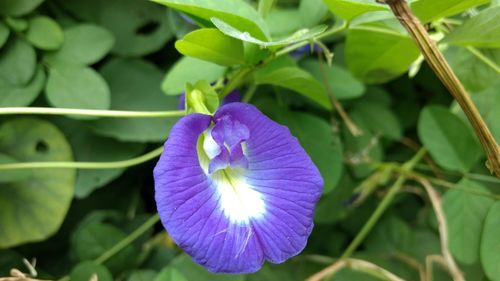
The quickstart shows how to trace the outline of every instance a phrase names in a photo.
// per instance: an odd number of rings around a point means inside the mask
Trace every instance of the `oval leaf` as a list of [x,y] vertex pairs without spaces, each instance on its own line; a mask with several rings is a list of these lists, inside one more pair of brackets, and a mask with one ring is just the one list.
[[462,25],[453,30],[442,42],[460,45],[481,47],[490,48],[500,48],[500,6],[494,7],[481,11],[480,13],[469,19]]
[[13,85],[19,86],[26,85],[34,75],[36,67],[36,54],[34,48],[22,39],[18,38],[15,38],[10,40],[2,49],[0,53],[0,78],[8,82]]
[[14,86],[4,80],[0,78],[0,107],[21,107],[30,105],[37,97],[41,92],[44,86],[45,86],[46,76],[42,66],[39,65],[35,74],[32,80],[25,86]]
[[175,44],[176,49],[182,54],[218,64],[228,66],[241,64],[245,64],[243,46],[242,42],[225,35],[217,29],[209,28],[203,28],[194,31],[188,34],[182,39],[177,41]]
[[50,18],[45,16],[38,16],[29,20],[29,27],[26,34],[26,38],[31,44],[40,49],[45,50],[54,50],[59,49],[62,45],[64,40],[64,36],[61,28],[57,22]]
[[112,281],[113,279],[111,274],[105,266],[97,264],[92,261],[85,261],[76,265],[73,269],[70,274],[70,281],[88,281],[94,278],[98,278],[94,280],[105,281]]
[[[0,232],[0,248],[10,247],[28,242],[44,240],[57,231],[63,220],[68,209],[73,196],[75,176],[75,171],[70,169],[33,169],[30,177],[21,181],[0,184],[0,224],[3,228]],[[0,152],[24,162],[55,161],[73,161],[71,149],[63,134],[52,124],[44,120],[33,118],[20,118],[7,121],[0,126]]]
[[46,58],[48,61],[59,60],[70,63],[85,64],[92,64],[103,58],[112,48],[114,44],[114,39],[113,34],[106,29],[97,25],[91,24],[80,24],[78,25],[72,26],[64,30],[64,42],[61,49],[54,53],[49,54]]
[[389,9],[385,5],[379,4],[372,0],[324,0],[324,1],[332,13],[340,17],[345,20],[350,21],[354,18],[358,16],[367,12],[385,10]]
[[264,41],[269,37],[266,25],[264,21],[257,12],[249,4],[242,0],[225,1],[223,5],[217,0],[153,0],[153,1],[185,13],[192,16],[196,17],[199,21],[203,21],[204,26],[210,25],[210,20],[212,17],[216,17],[236,28],[247,32],[254,37]]
[[308,59],[302,62],[301,61],[301,66],[315,77],[319,81],[323,81],[322,73],[320,72],[324,71],[327,80],[328,86],[334,96],[340,100],[356,98],[362,96],[365,91],[365,86],[343,67],[335,64],[330,67],[325,63],[322,67],[317,59]]
[[318,26],[311,29],[302,29],[297,31],[293,34],[281,40],[273,41],[263,41],[254,37],[247,32],[240,30],[217,18],[212,18],[211,20],[214,25],[222,32],[228,36],[238,39],[242,41],[248,42],[259,45],[264,48],[275,46],[281,46],[288,45],[299,42],[309,40],[317,36],[325,31],[327,27],[324,25]]
[[97,109],[109,109],[110,105],[110,95],[109,88],[104,79],[95,71],[91,68],[83,66],[59,62],[51,66],[46,87],[46,93],[49,103],[55,107],[68,108]]
[[4,0],[0,1],[0,15],[7,16],[20,16],[29,13],[42,3],[45,0]]
[[496,202],[490,209],[486,217],[482,233],[481,244],[481,260],[482,266],[487,276],[493,281],[500,281],[500,254],[499,256],[500,250],[500,202]]
[[346,63],[350,71],[358,78],[369,84],[383,83],[393,79],[401,75],[407,71],[412,63],[418,58],[419,52],[413,41],[405,34],[400,33],[387,28],[369,25],[359,25],[349,29],[345,49]]
[[422,22],[427,22],[454,15],[476,6],[488,3],[490,0],[442,0],[438,1],[432,0],[420,0],[416,1],[412,1],[411,8],[415,14],[419,17]]
[[324,108],[330,110],[332,109],[330,101],[322,85],[309,73],[297,67],[282,67],[275,70],[269,71],[263,69],[256,73],[255,80],[257,84],[268,84],[283,87],[299,93],[320,105]]
[[456,171],[467,172],[479,159],[482,155],[482,151],[477,141],[471,131],[461,119],[450,112],[446,108],[439,106],[427,106],[421,112],[418,123],[418,132],[420,139],[433,157],[439,165],[447,169]]
[[[152,63],[137,59],[115,59],[110,61],[101,68],[101,72],[103,76],[109,84],[111,91],[111,109],[115,110],[150,111],[160,111],[177,110],[178,101],[177,97],[165,96],[161,91],[159,87],[162,77],[161,71]],[[149,141],[164,141],[168,135],[171,126],[176,122],[177,118],[103,118],[88,123],[93,131],[100,135],[110,137],[124,141],[144,142]]]
[[59,0],[58,3],[80,19],[97,24],[108,30],[114,35],[115,41],[112,52],[121,56],[132,57],[142,56],[157,51],[166,45],[165,44],[172,36],[168,16],[165,9],[150,1],[118,0],[87,0],[83,1],[79,0]]
[[6,43],[10,33],[10,29],[2,22],[0,22],[0,48]]
[[211,82],[216,80],[222,77],[226,69],[226,68],[212,63],[189,57],[182,57],[170,68],[162,82],[161,87],[163,91],[168,95],[178,95],[185,91],[186,82],[193,84],[200,80],[205,80]]
[[[479,258],[480,234],[483,228],[483,224],[490,206],[494,204],[494,200],[490,198],[478,195],[462,190],[449,190],[444,194],[442,204],[449,230],[449,244],[450,250],[457,260],[466,264],[474,264]],[[457,186],[467,190],[482,192],[489,192],[486,188],[474,182],[467,180],[461,180]]]

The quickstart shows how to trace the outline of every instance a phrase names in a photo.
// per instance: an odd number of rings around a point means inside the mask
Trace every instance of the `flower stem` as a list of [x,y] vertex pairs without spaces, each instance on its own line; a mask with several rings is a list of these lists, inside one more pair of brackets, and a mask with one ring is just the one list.
[[157,213],[151,217],[144,223],[142,225],[116,244],[111,248],[105,252],[100,256],[94,260],[97,264],[101,264],[105,262],[113,256],[122,250],[143,234],[149,229],[155,225],[160,219],[159,215]]
[[34,114],[43,115],[56,115],[79,116],[107,117],[122,118],[147,118],[170,117],[180,117],[185,115],[185,111],[181,110],[171,111],[132,111],[110,110],[102,110],[80,109],[59,108],[39,107],[7,107],[5,108],[0,108],[0,115],[30,115]]
[[259,0],[258,5],[258,12],[264,20],[266,18],[274,3],[274,0]]
[[156,149],[138,157],[120,161],[106,162],[34,162],[16,163],[0,164],[0,170],[32,169],[49,168],[65,168],[88,169],[109,169],[124,168],[137,165],[146,162],[159,156],[163,151],[163,146]]
[[500,147],[496,142],[492,134],[463,86],[447,62],[437,46],[432,40],[424,27],[414,15],[407,4],[406,0],[377,0],[375,1],[388,4],[396,17],[409,33],[419,48],[431,68],[461,107],[475,131],[482,145],[488,160],[486,164],[490,171],[500,177]]
[[500,66],[499,66],[493,61],[477,49],[473,47],[466,47],[466,49],[470,52],[486,65],[490,67],[492,69],[498,74],[500,74]]
[[[341,256],[341,259],[349,258],[352,254],[367,236],[383,214],[401,188],[407,177],[401,174],[390,188],[388,192],[383,199],[374,212],[358,233],[354,239],[349,245],[348,247]],[[409,161],[403,164],[402,169],[409,171],[423,158],[426,153],[426,149],[420,149]]]
[[[314,38],[313,41],[319,40],[326,37],[334,35],[343,31],[347,29],[349,23],[345,22],[343,24],[339,26],[335,26]],[[284,48],[276,52],[274,57],[278,57],[289,53],[293,51],[309,44],[311,43],[308,41],[303,41],[291,45]]]

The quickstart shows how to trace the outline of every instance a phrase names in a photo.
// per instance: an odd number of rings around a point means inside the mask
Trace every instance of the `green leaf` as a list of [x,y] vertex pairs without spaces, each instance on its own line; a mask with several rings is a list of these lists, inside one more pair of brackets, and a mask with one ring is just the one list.
[[[71,249],[76,257],[79,261],[92,260],[97,258],[110,249],[127,236],[125,233],[116,227],[110,224],[99,222],[95,220],[85,221],[84,219],[78,226],[71,236]],[[113,272],[122,270],[132,265],[136,255],[136,249],[131,245],[127,245],[125,248],[106,261],[105,265]]]
[[389,215],[376,224],[376,225],[367,238],[364,245],[368,251],[385,255],[395,254],[407,251],[415,243],[412,231],[408,225],[401,219],[393,215]]
[[462,172],[466,172],[472,168],[482,156],[482,151],[477,141],[471,131],[462,120],[450,112],[446,108],[439,106],[427,106],[421,112],[418,123],[418,131],[419,137],[435,161],[441,166],[447,169]]
[[26,39],[34,46],[40,49],[45,50],[54,50],[59,49],[62,45],[64,40],[64,36],[61,28],[58,23],[49,17],[45,16],[37,16],[29,20],[29,27],[26,33]]
[[[500,120],[500,110],[497,109],[500,108],[500,91],[498,91],[500,85],[499,81],[483,91],[471,94],[471,98],[486,122],[497,142],[500,142],[500,122],[497,121]],[[466,122],[468,122],[467,118],[459,108],[458,110],[458,105],[455,106],[460,113],[460,117]]]
[[322,0],[301,0],[299,6],[299,10],[302,21],[305,27],[311,27],[319,23],[326,17],[328,12],[328,8]]
[[176,269],[170,266],[168,266],[159,273],[154,280],[155,281],[188,281],[184,275]]
[[162,82],[161,87],[163,91],[168,95],[178,95],[184,92],[186,83],[191,83],[193,84],[200,80],[205,80],[211,82],[216,80],[222,77],[226,69],[226,68],[215,64],[188,57],[182,57],[170,68]]
[[92,280],[93,276],[97,277],[96,281],[97,280],[102,281],[112,281],[113,277],[109,271],[105,266],[97,264],[92,261],[85,261],[76,265],[72,270],[69,277],[71,281],[87,281]]
[[281,108],[275,114],[274,119],[278,122],[287,126],[295,137],[297,137],[302,146],[318,168],[324,180],[323,193],[331,192],[337,185],[340,179],[343,169],[342,144],[338,138],[334,138],[332,134],[330,125],[323,120],[313,115],[297,112],[288,111]]
[[158,275],[156,271],[147,269],[142,269],[144,270],[134,270],[127,279],[127,281],[150,281],[155,280],[156,276]]
[[45,85],[46,80],[46,76],[42,66],[38,65],[36,72],[34,76],[30,82],[25,86],[16,86],[12,85],[8,82],[1,78],[0,79],[0,107],[21,107],[30,105],[37,97],[41,92]]
[[403,134],[403,130],[395,113],[385,106],[377,103],[358,102],[354,107],[353,112],[361,117],[375,136],[380,134],[387,138],[387,139],[396,141],[402,138]]
[[[439,235],[434,231],[429,228],[417,228],[411,230],[413,234],[413,241],[419,241],[416,243],[412,243],[407,251],[410,256],[417,258],[418,261],[424,264],[427,257],[431,255],[437,255],[441,254],[440,239]],[[436,280],[441,280],[439,279],[433,279]]]
[[275,69],[266,69],[266,67],[256,72],[255,77],[255,82],[258,84],[268,84],[283,87],[299,93],[320,105],[324,108],[330,110],[332,109],[330,101],[322,85],[309,73],[297,67],[283,67]]
[[454,15],[476,6],[488,3],[490,0],[442,0],[438,1],[432,0],[420,0],[412,2],[411,7],[413,11],[419,18],[424,23],[446,17]]
[[265,40],[269,37],[266,24],[254,8],[242,0],[238,0],[226,1],[222,6],[218,0],[153,0],[153,1],[185,13],[196,18],[201,22],[203,26],[210,26],[210,20],[213,16],[218,18],[239,30],[242,30],[261,40]]
[[376,11],[386,10],[388,9],[385,5],[379,4],[374,1],[370,0],[323,0],[333,14],[337,15],[343,19],[349,21],[358,16],[367,12]]
[[[496,281],[500,280],[500,267],[498,266],[500,263],[500,255],[498,254],[500,251],[500,202],[497,201],[489,210],[485,220],[484,227],[482,232],[481,243],[481,260],[482,266],[486,274],[492,281]],[[476,234],[480,234],[479,230]]]
[[[76,161],[85,162],[101,162],[126,160],[137,156],[144,150],[145,146],[139,143],[129,143],[119,142],[113,139],[97,136],[84,129],[79,129],[72,134],[69,139],[74,151]],[[125,167],[120,169],[86,169],[78,171],[76,183],[75,194],[76,198],[82,198],[86,197],[92,192],[120,176],[125,171]],[[76,124],[69,123],[75,127]]]
[[335,97],[340,100],[356,98],[364,94],[365,90],[365,86],[358,80],[352,76],[352,74],[339,65],[335,64],[330,67],[325,63],[322,67],[317,59],[308,59],[301,62],[301,66],[315,77],[319,81],[323,81],[323,76],[321,72],[323,70],[330,90]]
[[0,78],[8,82],[13,85],[19,86],[20,85],[26,85],[34,75],[36,67],[36,53],[32,46],[27,43],[22,39],[18,38],[9,40],[0,53]]
[[186,35],[183,39],[176,41],[175,47],[181,54],[193,57],[225,66],[238,65],[244,64],[245,62],[242,42],[225,35],[217,29],[211,28],[203,28],[194,31]]
[[[454,189],[446,192],[443,197],[442,203],[449,231],[449,243],[450,251],[457,260],[465,264],[472,264],[478,261],[481,236],[479,235],[482,231],[484,222],[489,209],[495,202],[493,199],[462,190]],[[477,183],[464,179],[459,182],[457,186],[463,189],[480,192],[489,192],[485,187]]]
[[2,22],[0,22],[0,49],[6,43],[10,33],[10,29]]
[[301,20],[295,20],[301,17],[299,10],[295,8],[282,8],[274,7],[266,18],[266,23],[269,28],[272,38],[281,38],[286,37],[298,30],[304,27],[304,25]]
[[[488,88],[498,81],[499,72],[487,65],[469,50],[465,48],[454,46],[449,46],[444,53],[445,56],[458,78],[469,91],[476,92],[484,90]],[[500,49],[478,49],[477,51],[481,52],[484,56],[498,65],[500,65]]]
[[297,31],[291,35],[281,40],[271,41],[264,41],[252,36],[247,31],[242,31],[231,25],[215,17],[211,19],[213,24],[217,27],[220,31],[228,36],[238,39],[245,42],[249,42],[258,45],[263,48],[288,45],[299,42],[304,41],[308,41],[322,33],[328,28],[324,25],[317,26],[310,29],[305,28]]
[[23,18],[16,18],[8,17],[4,19],[5,24],[13,31],[18,32],[23,32],[27,30],[29,26],[28,22],[29,21]]
[[197,264],[193,261],[191,257],[186,254],[181,254],[174,259],[170,264],[170,268],[171,267],[182,274],[189,281],[193,280],[200,281],[210,281],[214,280],[221,281],[242,281],[245,279],[245,275],[239,274],[214,274],[209,272],[202,266]]
[[409,67],[419,56],[419,52],[413,41],[405,34],[400,33],[387,28],[373,25],[359,25],[349,29],[345,49],[346,62],[349,69],[355,76],[367,83],[372,84],[384,83],[401,75],[407,71]]
[[304,281],[314,273],[320,271],[322,266],[309,260],[300,258],[298,259],[292,259],[286,262],[279,264],[273,264],[268,262],[264,263],[262,268],[258,271],[252,274],[247,274],[245,281],[303,281]]
[[59,62],[50,66],[49,74],[46,87],[46,93],[48,101],[53,107],[68,108],[97,109],[109,109],[110,105],[110,90],[104,79],[95,71],[91,68],[84,66]]
[[323,195],[316,208],[314,219],[314,222],[318,224],[331,224],[339,221],[343,219],[348,215],[352,208],[346,208],[346,202],[349,202],[349,199],[353,197],[353,192],[356,186],[356,182],[353,181],[351,177],[347,175],[348,174],[344,172],[338,184],[339,188],[335,188],[329,193]]
[[78,18],[88,22],[97,24],[108,30],[114,35],[115,43],[113,46],[113,53],[123,56],[130,57],[137,57],[152,53],[164,47],[166,42],[173,36],[169,26],[168,14],[165,9],[150,1],[122,0],[88,0],[84,1],[78,0],[58,0],[58,3]]
[[[0,224],[2,228],[0,235],[0,248],[10,247],[28,242],[44,240],[56,232],[59,228],[66,214],[73,196],[75,176],[75,171],[70,169],[33,169],[29,178],[16,182],[0,184]],[[6,121],[0,126],[0,152],[20,161],[26,162],[63,161],[73,161],[71,149],[64,136],[55,126],[44,120],[33,118],[19,118]]]
[[40,5],[44,0],[3,0],[1,1],[0,2],[0,15],[7,16],[21,16],[26,14],[30,12]]
[[462,25],[454,29],[450,34],[446,36],[443,42],[459,45],[472,46],[490,48],[500,48],[500,25],[499,19],[500,17],[500,6],[481,11],[480,13],[469,19]]
[[81,64],[92,64],[97,62],[103,58],[112,48],[115,41],[112,33],[106,29],[94,24],[79,24],[70,27],[64,30],[64,42],[61,48],[56,52],[48,54],[45,59],[49,61],[59,60],[70,63]]
[[[108,83],[111,91],[111,109],[116,110],[149,111],[160,111],[177,110],[178,101],[177,97],[169,97],[164,95],[161,91],[159,86],[162,78],[162,72],[152,63],[137,59],[112,59],[101,68],[101,73]],[[160,142],[164,141],[168,135],[170,128],[178,120],[176,118],[104,118],[97,120],[88,122],[88,124],[94,132],[100,135],[114,138],[122,141],[145,142],[151,141]]]
[[[0,186],[2,183],[6,183],[19,181],[27,179],[31,176],[31,171],[29,170],[11,170],[11,171],[0,173]],[[7,164],[18,163],[20,162],[16,159],[6,154],[0,153],[0,164]]]

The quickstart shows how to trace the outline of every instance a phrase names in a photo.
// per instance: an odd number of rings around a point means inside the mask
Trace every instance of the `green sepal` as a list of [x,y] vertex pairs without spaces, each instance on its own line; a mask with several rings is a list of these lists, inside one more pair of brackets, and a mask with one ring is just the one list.
[[189,83],[186,84],[186,93],[185,106],[187,113],[199,113],[211,115],[218,109],[219,105],[219,99],[217,94],[213,88],[208,82],[204,80],[200,80],[193,85]]

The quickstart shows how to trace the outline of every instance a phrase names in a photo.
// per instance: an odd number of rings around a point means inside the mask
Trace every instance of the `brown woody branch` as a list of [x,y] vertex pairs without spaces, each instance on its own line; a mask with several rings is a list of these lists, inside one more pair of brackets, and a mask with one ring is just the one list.
[[496,142],[493,136],[464,87],[458,79],[433,40],[429,36],[426,30],[419,20],[414,15],[407,4],[406,0],[376,0],[377,2],[389,5],[392,11],[411,36],[421,51],[426,61],[460,106],[466,115],[475,131],[487,156],[487,161],[486,166],[498,177],[500,177],[500,147]]

